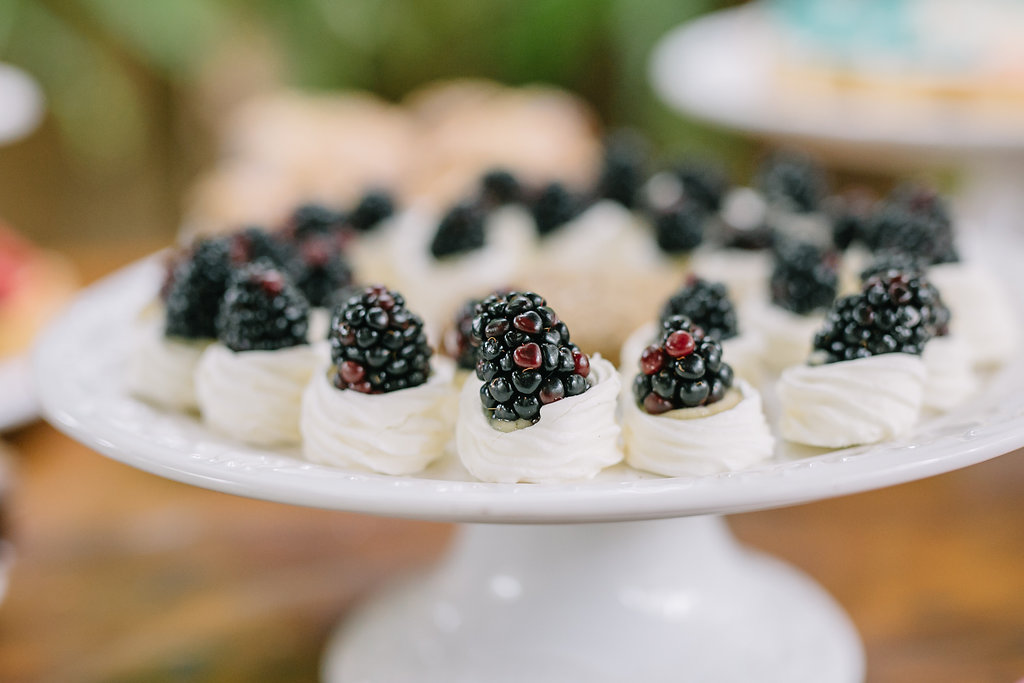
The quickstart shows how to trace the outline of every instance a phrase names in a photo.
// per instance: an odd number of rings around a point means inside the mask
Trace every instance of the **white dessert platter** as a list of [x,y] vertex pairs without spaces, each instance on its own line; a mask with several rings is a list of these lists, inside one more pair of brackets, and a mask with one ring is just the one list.
[[[397,477],[353,472],[305,462],[296,451],[249,448],[209,432],[195,417],[161,411],[127,395],[122,376],[135,317],[157,291],[160,263],[153,257],[133,265],[84,290],[42,336],[34,361],[44,415],[58,428],[104,455],[160,476],[227,493],[299,505],[379,515],[464,523],[453,550],[437,570],[372,602],[347,621],[330,644],[323,672],[326,681],[668,681],[687,680],[851,683],[864,679],[863,653],[848,618],[822,589],[793,568],[738,546],[719,515],[796,504],[901,483],[971,465],[1024,446],[1024,358],[1004,368],[987,381],[985,396],[953,413],[926,421],[910,437],[878,446],[833,452],[784,450],[770,463],[741,472],[699,477],[655,478],[619,466],[590,481],[562,484],[495,484],[472,481],[456,463],[443,463],[418,476]],[[992,263],[1018,293],[1024,286],[1024,273],[1011,265],[1024,256],[1024,243],[1001,246]]]
[[648,77],[659,97],[671,107],[694,118],[731,129],[783,141],[827,147],[831,160],[843,159],[855,166],[918,168],[927,163],[962,169],[965,175],[961,203],[967,216],[984,224],[1020,228],[1023,205],[1017,182],[1024,170],[1024,123],[1018,103],[969,98],[936,97],[914,90],[880,93],[868,88],[792,87],[777,69],[782,37],[772,22],[767,8],[755,2],[736,8],[712,13],[669,31],[653,49]]

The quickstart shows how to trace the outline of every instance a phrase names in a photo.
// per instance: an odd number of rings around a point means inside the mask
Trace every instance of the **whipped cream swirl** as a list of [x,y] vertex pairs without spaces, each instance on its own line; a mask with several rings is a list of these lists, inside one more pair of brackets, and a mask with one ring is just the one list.
[[950,323],[950,334],[963,338],[973,354],[975,365],[982,367],[992,367],[1006,362],[1014,356],[1020,332],[1011,302],[998,281],[988,272],[978,267],[959,263],[935,265],[928,270],[927,277],[938,289],[951,314]]
[[585,393],[541,406],[539,422],[507,433],[493,427],[480,402],[479,392],[482,382],[474,377],[466,381],[460,396],[456,435],[457,454],[469,472],[482,481],[505,483],[528,482],[543,483],[590,479],[602,469],[620,462],[623,456],[618,444],[620,432],[615,416],[620,386],[619,376],[612,364],[595,354],[591,359],[591,386]]
[[204,351],[211,342],[207,340],[188,340],[164,336],[164,314],[155,312],[143,313],[133,331],[132,347],[129,357],[126,380],[130,393],[146,401],[167,409],[178,411],[193,411],[198,408],[194,378],[195,370]]
[[715,406],[674,410],[660,415],[651,415],[642,410],[630,396],[623,396],[623,432],[627,463],[632,467],[666,476],[697,476],[742,469],[771,457],[774,447],[774,440],[763,413],[760,394],[744,380],[738,380],[731,392],[738,392],[738,403],[715,413]]
[[213,429],[245,443],[264,446],[297,444],[300,440],[299,423],[301,396],[315,368],[322,363],[326,345],[303,345],[270,351],[253,351],[235,352],[216,342],[204,352],[195,373],[196,390],[200,411],[204,421]]
[[763,361],[771,370],[780,371],[791,366],[805,364],[812,351],[815,333],[823,326],[824,314],[799,315],[765,301],[762,305],[753,307],[750,311],[750,317],[752,324],[761,334],[763,341]]
[[874,443],[906,433],[914,424],[921,410],[926,372],[924,361],[916,354],[890,353],[870,357],[815,366],[794,366],[783,372],[777,386],[782,408],[781,433],[787,440],[807,445],[832,448]]
[[431,375],[425,384],[388,393],[366,394],[351,390],[338,390],[329,379],[331,368],[323,367],[315,373],[302,398],[301,427],[304,457],[310,461],[346,468],[395,475],[405,475],[418,472],[442,455],[450,439],[455,396],[453,383],[454,365],[449,359],[435,356],[431,359]]
[[927,342],[922,356],[927,372],[923,401],[925,407],[940,411],[947,411],[962,403],[978,389],[978,380],[973,370],[972,355],[966,341],[954,335],[933,338]]

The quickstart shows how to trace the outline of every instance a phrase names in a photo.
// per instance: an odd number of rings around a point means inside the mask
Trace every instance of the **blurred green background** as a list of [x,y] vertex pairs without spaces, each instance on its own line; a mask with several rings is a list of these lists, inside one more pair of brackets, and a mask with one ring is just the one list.
[[0,149],[0,215],[34,238],[69,250],[77,243],[108,238],[170,239],[179,221],[182,193],[196,173],[216,159],[215,127],[231,106],[250,94],[281,84],[307,89],[359,88],[394,100],[431,80],[460,76],[488,77],[508,84],[545,83],[560,86],[584,96],[608,126],[633,126],[643,131],[665,157],[682,152],[718,156],[727,162],[739,158],[743,143],[685,122],[657,102],[646,81],[648,51],[665,31],[699,14],[735,3],[711,0],[204,0],[3,0],[0,4],[0,59],[24,68],[39,81],[48,99],[48,115],[43,127],[25,140]]

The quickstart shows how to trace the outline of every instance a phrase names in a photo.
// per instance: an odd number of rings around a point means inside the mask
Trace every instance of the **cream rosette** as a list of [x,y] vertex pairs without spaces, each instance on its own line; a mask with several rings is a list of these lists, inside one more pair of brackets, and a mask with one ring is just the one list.
[[698,476],[743,469],[770,458],[774,448],[774,439],[764,416],[760,394],[746,381],[738,380],[719,403],[704,407],[684,408],[653,416],[641,409],[631,395],[623,398],[623,436],[627,463],[632,467],[665,476]]
[[141,315],[133,332],[126,379],[130,393],[146,401],[166,409],[181,411],[195,411],[198,407],[194,377],[196,368],[203,353],[210,344],[210,340],[188,340],[164,336],[164,317],[162,312],[150,311]]
[[529,482],[548,483],[590,479],[603,469],[621,461],[623,457],[619,444],[620,429],[615,418],[620,388],[619,374],[608,361],[596,355],[591,358],[590,387],[585,393],[541,406],[539,422],[509,431],[499,431],[485,414],[479,394],[482,383],[474,377],[467,380],[460,395],[456,434],[456,447],[462,463],[473,476],[484,481],[503,483]]
[[431,373],[426,384],[382,394],[366,394],[351,390],[339,390],[330,382],[331,368],[325,368],[315,373],[302,398],[301,428],[304,457],[310,461],[344,468],[394,475],[406,475],[418,472],[442,455],[451,437],[451,419],[454,408],[453,363],[447,358],[435,356],[431,359]]
[[213,429],[239,441],[255,445],[268,446],[297,444],[300,439],[299,424],[301,396],[315,368],[322,363],[324,345],[303,345],[270,351],[251,351],[235,352],[220,343],[214,343],[203,353],[195,373],[196,391],[200,412],[205,423]]
[[973,369],[972,357],[969,346],[966,341],[954,335],[933,338],[926,343],[922,356],[927,372],[923,400],[924,406],[937,411],[947,411],[959,405],[976,392],[978,388],[978,379]]
[[750,308],[748,314],[752,326],[759,331],[762,341],[762,357],[764,365],[772,371],[779,372],[789,367],[806,363],[812,351],[814,336],[824,323],[824,314],[799,315],[766,301]]
[[832,448],[874,443],[906,433],[913,427],[920,413],[927,373],[924,361],[916,354],[890,353],[865,358],[813,366],[805,365],[789,367],[782,375],[777,385],[782,411],[780,430],[784,439],[805,445]]
[[1012,305],[1000,283],[987,271],[975,266],[959,263],[935,265],[928,270],[927,279],[937,287],[951,314],[950,323],[950,333],[965,340],[972,353],[976,366],[991,367],[1004,363],[1014,356],[1019,338],[1019,327]]

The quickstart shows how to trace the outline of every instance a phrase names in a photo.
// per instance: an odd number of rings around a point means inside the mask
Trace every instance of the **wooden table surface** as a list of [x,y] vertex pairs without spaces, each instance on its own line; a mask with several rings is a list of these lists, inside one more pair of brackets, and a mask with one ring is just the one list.
[[[429,567],[444,549],[452,531],[448,525],[383,519],[241,499],[164,480],[103,458],[40,423],[6,436],[20,474],[9,512],[19,553],[7,598],[0,608],[0,681],[149,681],[258,682],[315,681],[322,647],[331,630],[353,604],[393,578]],[[1015,683],[1024,677],[1024,451],[956,472],[883,490],[791,508],[733,516],[730,521],[739,538],[801,567],[824,585],[850,613],[867,645],[869,682]],[[143,244],[80,252],[76,258],[87,280],[147,250]]]

